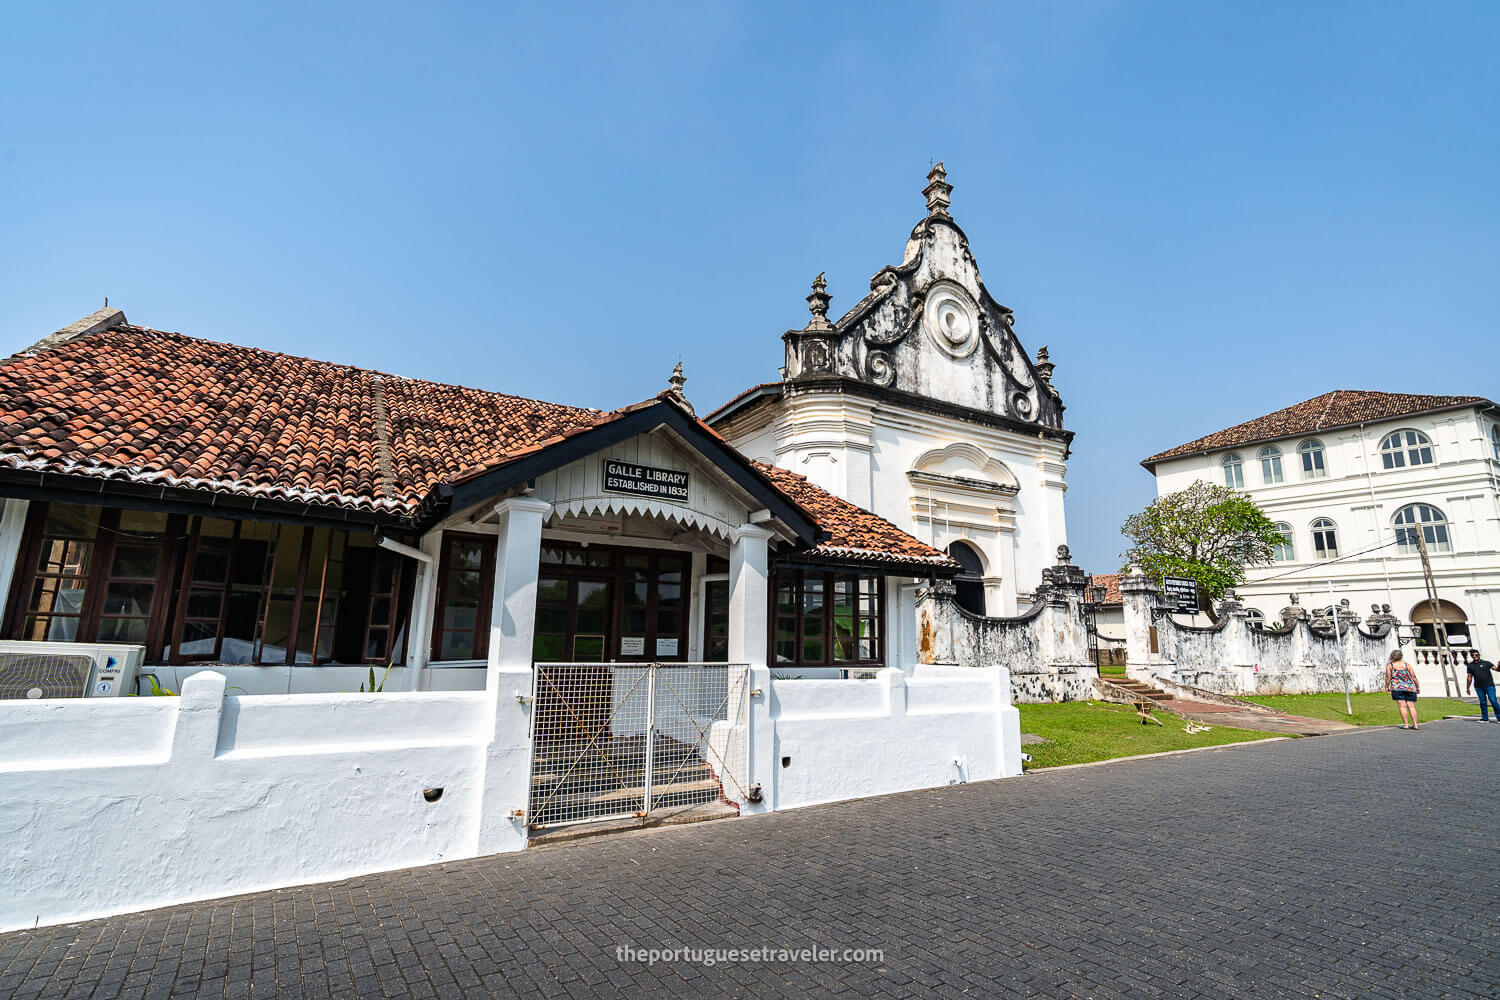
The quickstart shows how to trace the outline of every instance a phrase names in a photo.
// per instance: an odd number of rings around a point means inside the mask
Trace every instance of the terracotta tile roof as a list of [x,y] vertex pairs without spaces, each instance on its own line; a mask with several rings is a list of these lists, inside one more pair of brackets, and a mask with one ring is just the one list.
[[1483,397],[1401,394],[1359,390],[1336,390],[1206,436],[1149,457],[1140,464],[1149,467],[1163,460],[1278,439],[1309,434],[1366,423],[1446,409],[1475,405],[1496,405]]
[[1106,592],[1103,605],[1123,605],[1123,598],[1120,589],[1120,574],[1093,574],[1090,578],[1090,586],[1104,587]]
[[511,457],[555,437],[596,425],[609,413],[408,378],[133,326],[119,326],[0,362],[0,463],[16,468],[87,475],[370,510],[410,513],[435,484]]
[[801,475],[756,461],[754,465],[781,491],[788,496],[817,523],[824,536],[809,554],[842,560],[896,564],[957,571],[959,565],[951,557],[900,529],[895,525],[873,513],[858,507],[816,486]]
[[780,390],[785,383],[779,382],[769,382],[754,385],[740,392],[707,414],[704,419],[709,422],[713,422],[719,417],[735,408],[740,404],[756,396],[773,394],[772,390]]
[[[573,407],[488,391],[430,382],[123,324],[71,339],[55,337],[0,363],[0,466],[399,514],[412,514],[438,483],[457,483],[668,399],[672,392],[612,411]],[[813,552],[846,560],[942,568],[955,565],[948,557],[867,511],[840,500],[792,473],[753,464],[819,527],[825,539]],[[700,421],[703,432],[722,442],[722,437]]]

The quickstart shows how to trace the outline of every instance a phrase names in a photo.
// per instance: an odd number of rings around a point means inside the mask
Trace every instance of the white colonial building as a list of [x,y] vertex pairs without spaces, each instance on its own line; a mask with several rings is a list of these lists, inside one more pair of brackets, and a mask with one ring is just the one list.
[[1066,461],[1072,434],[1063,428],[1063,406],[1051,380],[1054,367],[1044,346],[1031,360],[1014,334],[1014,314],[987,291],[967,238],[948,212],[951,189],[940,162],[928,176],[927,215],[913,228],[900,264],[884,267],[871,279],[870,292],[835,322],[828,319],[829,294],[821,274],[808,297],[812,318],[805,328],[787,331],[781,380],[748,389],[705,418],[738,449],[766,463],[796,472],[823,489],[878,514],[956,558],[965,570],[957,580],[959,604],[977,615],[1010,616],[1027,603],[1066,540],[1064,505]]
[[1274,624],[1295,593],[1302,607],[1327,606],[1329,591],[1364,615],[1377,604],[1421,630],[1417,648],[1434,640],[1434,618],[1425,589],[1416,535],[1420,531],[1428,548],[1450,643],[1475,646],[1491,659],[1500,649],[1500,407],[1483,397],[1414,395],[1340,389],[1150,456],[1141,463],[1155,476],[1160,496],[1203,480],[1246,490],[1283,532],[1273,565],[1255,568],[1239,595],[1254,619]]

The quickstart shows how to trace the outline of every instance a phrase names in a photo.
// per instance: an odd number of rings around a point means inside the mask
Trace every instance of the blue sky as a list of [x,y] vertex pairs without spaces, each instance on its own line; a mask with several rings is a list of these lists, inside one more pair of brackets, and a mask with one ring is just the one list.
[[1102,572],[1118,565],[1121,520],[1155,494],[1140,457],[1336,387],[1500,396],[1500,59],[1500,4],[1070,2],[1065,4],[409,5],[11,5],[0,35],[0,346],[15,350],[111,300],[136,323],[407,374],[606,408],[653,395],[681,356],[700,412],[777,371],[784,329],[803,324],[808,281],[826,270],[837,314],[857,300],[924,212],[920,192],[930,159],[946,160],[955,204],[993,295],[1015,310],[1023,344],[1050,347],[1075,442],[1068,498],[1069,535],[1079,563]]

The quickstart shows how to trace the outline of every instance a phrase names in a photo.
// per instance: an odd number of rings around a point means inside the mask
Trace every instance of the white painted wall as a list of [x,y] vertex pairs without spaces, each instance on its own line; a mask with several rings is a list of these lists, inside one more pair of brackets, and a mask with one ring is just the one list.
[[[984,559],[991,615],[1015,615],[1018,594],[1030,594],[1041,582],[1041,571],[1055,562],[1057,546],[1067,542],[1064,506],[1066,463],[1063,443],[848,395],[801,392],[763,407],[754,414],[722,423],[718,429],[746,454],[770,460],[849,501],[867,507],[909,533],[942,549],[960,538],[973,544]],[[922,469],[997,485],[1014,482],[1018,488],[1013,497],[971,496],[914,485],[908,474]]]
[[[1431,554],[1439,596],[1462,607],[1473,626],[1470,637],[1490,660],[1500,653],[1500,621],[1496,595],[1500,595],[1500,461],[1489,433],[1494,419],[1471,409],[1384,421],[1316,436],[1325,446],[1326,478],[1304,478],[1297,446],[1313,434],[1272,442],[1282,450],[1283,483],[1265,483],[1257,456],[1261,444],[1162,462],[1155,468],[1158,495],[1179,491],[1198,479],[1223,484],[1222,458],[1233,450],[1244,458],[1245,488],[1271,519],[1292,525],[1296,559],[1253,569],[1239,593],[1242,602],[1274,622],[1294,591],[1304,607],[1326,606],[1330,579],[1337,599],[1349,598],[1356,612],[1367,616],[1371,604],[1390,604],[1393,615],[1408,622],[1414,605],[1426,598],[1419,556],[1398,553],[1393,545],[1335,563],[1315,559],[1311,523],[1322,516],[1337,524],[1340,555],[1371,548],[1395,538],[1391,518],[1408,503],[1427,503],[1443,511],[1449,522],[1452,552]],[[1389,432],[1405,428],[1420,430],[1433,440],[1434,465],[1384,470],[1378,444]],[[1422,691],[1442,693],[1442,682],[1435,669]]]
[[1002,667],[979,669],[919,666],[909,675],[896,667],[882,670],[874,680],[771,680],[767,714],[775,732],[768,752],[756,757],[755,780],[761,783],[770,809],[785,809],[841,800],[1021,774],[1019,713],[1010,703],[1008,671]]
[[[333,879],[478,854],[478,819],[485,812],[505,819],[526,801],[483,800],[487,745],[499,740],[514,751],[505,766],[518,767],[522,788],[529,764],[527,714],[514,700],[478,692],[363,695],[225,696],[223,677],[204,671],[190,678],[180,698],[61,699],[0,702],[0,931],[100,916],[202,898]],[[524,847],[524,830],[517,820],[499,851]],[[501,678],[506,688],[530,689],[529,670]],[[423,790],[443,787],[439,801],[425,802]]]

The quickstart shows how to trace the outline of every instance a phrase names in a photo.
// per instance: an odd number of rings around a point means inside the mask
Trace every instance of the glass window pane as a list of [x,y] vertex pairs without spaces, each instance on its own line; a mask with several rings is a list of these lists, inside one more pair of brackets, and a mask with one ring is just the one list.
[[210,589],[192,588],[189,593],[186,606],[186,617],[193,619],[212,619],[216,621],[219,617],[224,597],[224,591],[220,589]]
[[47,535],[79,537],[89,539],[96,537],[101,509],[68,504],[50,504],[42,532]]
[[102,611],[105,615],[122,614],[145,616],[149,614],[154,588],[152,583],[112,582],[106,588]]
[[537,635],[534,640],[534,660],[542,662],[557,662],[563,660],[564,637],[560,635]]
[[144,618],[102,618],[99,623],[98,634],[98,642],[117,642],[137,644],[145,643],[148,624],[148,620]]
[[442,626],[445,630],[454,629],[461,629],[472,630],[477,620],[477,603],[472,601],[464,602],[457,602],[451,601],[445,603],[443,610]]
[[474,601],[478,599],[481,585],[481,574],[477,571],[461,570],[449,573],[446,590],[445,599],[449,601]]
[[465,660],[474,658],[474,639],[471,631],[444,631],[440,647],[440,660]]
[[117,545],[114,551],[110,572],[111,576],[119,578],[155,579],[160,562],[161,550],[157,545],[149,547]]

